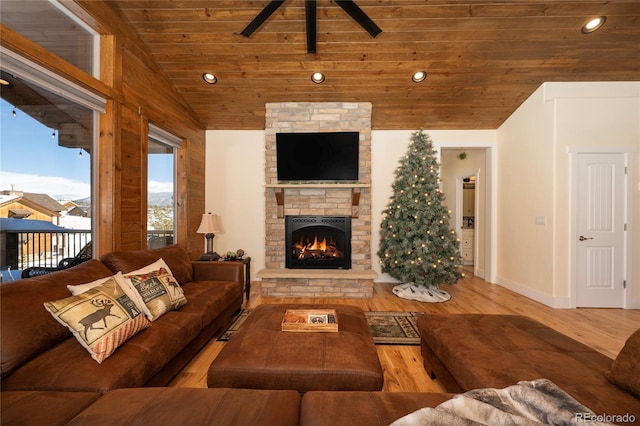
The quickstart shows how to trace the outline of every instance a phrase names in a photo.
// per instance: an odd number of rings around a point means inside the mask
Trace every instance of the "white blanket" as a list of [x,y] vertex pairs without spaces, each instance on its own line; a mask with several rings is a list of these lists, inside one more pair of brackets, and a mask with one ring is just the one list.
[[[423,408],[395,421],[391,426],[409,426],[440,425],[444,426],[459,425],[489,425],[493,426],[512,425],[585,425],[585,417],[593,415],[592,411],[578,402],[548,379],[539,379],[534,381],[524,381],[504,389],[496,389],[490,388],[473,390],[456,396],[434,408]],[[589,425],[610,425],[610,423],[599,423],[590,421]]]

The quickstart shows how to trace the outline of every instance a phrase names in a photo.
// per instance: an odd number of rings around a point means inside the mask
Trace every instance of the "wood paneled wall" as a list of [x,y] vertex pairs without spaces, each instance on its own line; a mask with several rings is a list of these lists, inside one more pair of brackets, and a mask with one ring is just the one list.
[[202,253],[202,236],[195,233],[205,206],[204,191],[205,129],[181,95],[177,92],[116,8],[106,1],[66,0],[65,5],[101,34],[101,74],[99,80],[67,63],[4,26],[1,27],[0,38],[2,44],[43,66],[107,98],[106,112],[100,118],[97,182],[95,229],[98,243],[96,249],[97,254],[115,250],[141,249],[146,246],[146,230],[147,133],[149,121],[183,139],[183,147],[178,150],[177,175],[177,230],[176,241],[186,246],[195,259]]

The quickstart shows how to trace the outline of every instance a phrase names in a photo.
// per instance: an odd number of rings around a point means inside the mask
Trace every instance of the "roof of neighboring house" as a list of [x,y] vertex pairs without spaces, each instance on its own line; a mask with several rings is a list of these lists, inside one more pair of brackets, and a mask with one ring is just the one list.
[[16,218],[0,218],[0,229],[4,231],[22,231],[26,232],[49,231],[66,231],[67,229],[56,225],[50,222],[41,220],[15,219]]
[[75,216],[79,216],[86,217],[87,215],[87,211],[78,206],[76,206],[68,210],[67,215]]
[[22,192],[6,191],[2,191],[0,197],[0,205],[10,202],[27,202],[27,203],[35,206],[36,209],[39,206],[53,213],[59,213],[66,210],[64,206],[47,194]]
[[11,201],[13,201],[20,198],[20,196],[14,194],[10,194],[6,191],[2,191],[1,193],[0,191],[0,205],[2,205]]
[[64,206],[58,202],[50,196],[46,194],[32,193],[23,193],[23,199],[29,200],[46,208],[53,211],[58,212],[65,210]]

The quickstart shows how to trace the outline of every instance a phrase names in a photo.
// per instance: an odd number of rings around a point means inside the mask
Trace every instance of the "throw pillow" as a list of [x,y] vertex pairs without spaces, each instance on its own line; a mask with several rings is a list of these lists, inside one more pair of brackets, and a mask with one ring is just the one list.
[[154,321],[170,310],[177,309],[187,303],[184,293],[182,289],[166,264],[163,259],[159,260],[143,268],[126,274],[123,278],[130,280],[131,284],[139,293],[149,312],[148,318],[152,321]]
[[94,360],[100,364],[128,339],[143,329],[148,327],[150,323],[113,277],[109,277],[105,282],[78,295],[55,301],[44,303],[45,307],[57,321],[68,328],[79,342],[91,355]]
[[124,277],[121,272],[119,272],[111,277],[107,277],[96,280],[89,283],[77,285],[67,285],[68,290],[75,296],[85,292],[90,289],[102,284],[108,280],[113,278],[137,307],[140,310],[149,318],[151,314],[145,304],[137,290],[132,286],[130,281],[124,279]]
[[605,373],[606,378],[612,383],[630,392],[640,399],[640,329],[638,329],[628,338],[624,346],[612,364],[611,369]]

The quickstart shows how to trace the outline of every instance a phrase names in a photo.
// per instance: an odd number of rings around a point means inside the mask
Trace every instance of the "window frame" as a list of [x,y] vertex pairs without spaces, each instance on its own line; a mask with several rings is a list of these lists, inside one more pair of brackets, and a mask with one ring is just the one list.
[[[182,149],[183,140],[177,136],[165,130],[151,122],[148,122],[147,144],[152,141],[172,149],[173,175],[173,203],[172,207],[173,213],[173,242],[177,243],[178,240],[177,235],[178,231],[177,226],[178,220],[177,189],[178,191],[177,180],[178,158],[178,150]],[[147,174],[147,185],[146,189],[147,193],[147,212],[149,208],[148,195],[148,172]],[[149,218],[147,214],[146,224],[146,228],[148,231]],[[147,152],[147,163],[150,154]]]
[[100,115],[106,111],[107,98],[84,88],[54,71],[49,70],[20,54],[0,45],[0,69],[19,79],[29,83],[42,90],[53,94],[90,111],[92,116],[91,149],[91,162],[89,175],[91,192],[90,196],[91,200],[91,223],[90,227],[91,235],[91,241],[97,247],[99,234],[96,228],[96,212],[98,188],[98,177],[97,173],[99,161],[98,155]]

